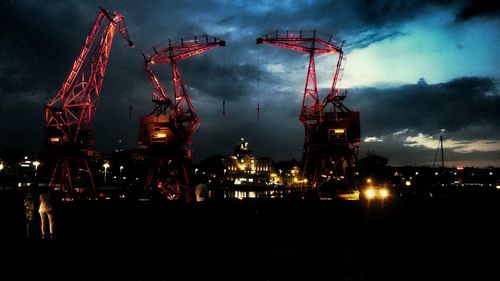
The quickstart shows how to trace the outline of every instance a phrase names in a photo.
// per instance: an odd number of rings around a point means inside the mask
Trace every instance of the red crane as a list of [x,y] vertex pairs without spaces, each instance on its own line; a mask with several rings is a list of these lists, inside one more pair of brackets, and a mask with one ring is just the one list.
[[82,50],[74,62],[69,75],[56,95],[45,107],[45,140],[49,153],[56,156],[56,162],[49,185],[53,188],[57,186],[72,194],[75,188],[82,188],[91,187],[95,194],[95,185],[88,159],[93,153],[89,150],[93,143],[92,126],[105,74],[114,34],[117,29],[128,43],[130,48],[134,46],[129,37],[123,16],[116,11],[100,9],[96,20],[90,32],[86,38]]
[[[336,87],[342,76],[342,64],[344,60],[343,43],[335,41],[332,36],[326,37],[314,32],[299,31],[295,32],[289,31],[276,31],[268,33],[263,37],[257,39],[257,44],[268,44],[300,52],[309,54],[309,65],[306,78],[301,110],[300,115],[300,120],[305,126],[305,137],[303,161],[303,171],[312,187],[316,187],[326,182],[337,180],[353,182],[354,168],[356,160],[357,146],[360,138],[359,125],[359,112],[351,112],[343,103],[347,92]],[[315,64],[315,55],[337,54],[338,58],[330,89],[325,99],[321,102],[318,94]]]
[[[193,135],[200,123],[190,99],[178,67],[177,62],[220,46],[226,46],[224,41],[208,35],[204,35],[191,38],[182,38],[174,41],[169,40],[167,45],[160,48],[154,48],[154,53],[145,55],[145,71],[153,86],[153,101],[156,107],[149,115],[141,117],[140,123],[139,144],[148,149],[149,167],[145,183],[146,190],[160,192],[164,198],[171,200],[179,199],[183,196],[189,201],[189,194],[190,178],[187,167],[191,158],[191,152],[190,147]],[[172,69],[173,99],[170,99],[152,69],[152,64],[170,64]]]

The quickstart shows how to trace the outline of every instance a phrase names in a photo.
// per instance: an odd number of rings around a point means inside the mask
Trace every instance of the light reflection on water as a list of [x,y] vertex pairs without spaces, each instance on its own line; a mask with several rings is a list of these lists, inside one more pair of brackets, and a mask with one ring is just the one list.
[[291,190],[289,189],[280,189],[278,190],[257,190],[259,191],[251,190],[225,190],[224,193],[224,198],[249,199],[276,198],[282,198],[286,196],[288,194],[290,194]]

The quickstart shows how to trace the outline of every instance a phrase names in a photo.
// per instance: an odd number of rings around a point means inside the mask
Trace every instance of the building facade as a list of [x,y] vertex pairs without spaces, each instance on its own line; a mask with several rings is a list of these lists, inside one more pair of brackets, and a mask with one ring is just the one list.
[[224,168],[224,179],[229,182],[231,182],[236,185],[242,185],[246,184],[253,185],[265,185],[273,182],[271,175],[274,171],[273,162],[271,158],[267,157],[256,157],[252,155],[248,142],[247,142],[242,138],[231,156],[225,157],[222,158],[222,165]]

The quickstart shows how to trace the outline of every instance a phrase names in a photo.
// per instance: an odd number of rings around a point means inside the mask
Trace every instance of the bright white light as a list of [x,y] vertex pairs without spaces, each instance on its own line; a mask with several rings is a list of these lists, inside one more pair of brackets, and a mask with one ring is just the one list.
[[405,130],[398,131],[393,133],[394,136],[405,134],[406,134],[410,131],[409,130],[408,128],[403,129]]
[[385,189],[381,189],[379,192],[380,197],[383,198],[387,198],[389,196],[389,192],[388,190],[384,188]]
[[375,190],[372,188],[368,189],[365,192],[365,194],[368,199],[372,199],[375,198],[376,194]]
[[374,137],[366,137],[364,140],[364,142],[368,143],[375,142],[383,142],[383,139],[373,136]]

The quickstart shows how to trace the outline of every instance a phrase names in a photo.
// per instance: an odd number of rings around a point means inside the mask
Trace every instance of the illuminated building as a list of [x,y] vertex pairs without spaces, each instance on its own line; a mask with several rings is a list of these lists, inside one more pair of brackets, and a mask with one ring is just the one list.
[[273,169],[273,163],[271,158],[261,158],[253,156],[249,147],[249,144],[242,138],[238,145],[231,156],[222,158],[222,162],[224,169],[224,179],[237,185],[239,184],[262,185],[270,182],[270,176]]

